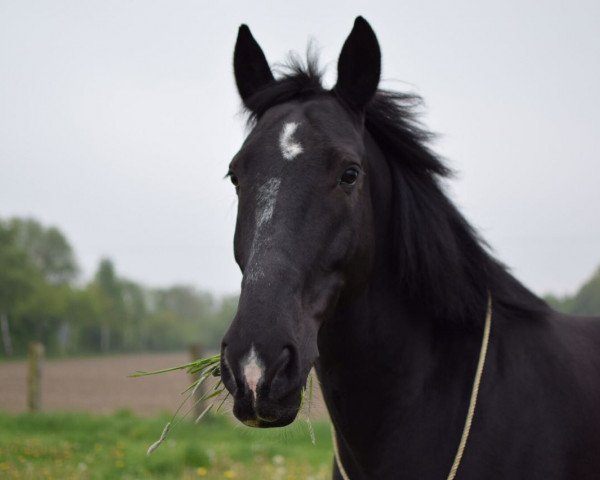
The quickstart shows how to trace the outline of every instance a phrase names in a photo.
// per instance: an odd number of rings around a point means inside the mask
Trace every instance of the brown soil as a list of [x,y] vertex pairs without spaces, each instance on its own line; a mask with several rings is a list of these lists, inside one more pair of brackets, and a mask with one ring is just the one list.
[[[180,394],[190,384],[191,378],[182,372],[173,372],[155,376],[129,379],[128,375],[138,370],[155,370],[174,366],[190,362],[187,353],[167,353],[165,354],[135,354],[106,357],[80,358],[57,360],[46,360],[43,365],[42,376],[42,409],[46,411],[84,411],[98,413],[111,413],[120,409],[128,409],[140,415],[151,415],[161,412],[174,412],[183,398]],[[25,361],[0,363],[0,410],[17,413],[26,411],[26,384],[27,366]],[[326,415],[320,395],[315,393],[314,406],[310,417],[315,418]]]

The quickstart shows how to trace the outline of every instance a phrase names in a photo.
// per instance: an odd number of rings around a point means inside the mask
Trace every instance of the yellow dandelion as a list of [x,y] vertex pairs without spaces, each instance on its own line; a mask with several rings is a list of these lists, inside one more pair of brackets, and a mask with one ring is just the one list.
[[203,477],[207,475],[208,471],[205,467],[200,467],[196,469],[196,473],[199,477]]
[[236,473],[234,471],[230,470],[226,470],[225,472],[224,470],[223,476],[228,479],[232,479],[236,477]]

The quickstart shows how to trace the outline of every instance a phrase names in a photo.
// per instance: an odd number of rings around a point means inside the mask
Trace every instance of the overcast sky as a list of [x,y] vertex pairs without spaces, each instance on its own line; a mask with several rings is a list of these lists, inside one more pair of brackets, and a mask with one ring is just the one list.
[[331,1],[259,2],[152,0],[50,1],[0,0],[0,217],[29,215],[60,228],[73,244],[86,279],[92,274],[101,256],[111,256],[121,274],[154,286],[184,282],[217,292],[236,292],[241,278],[232,256],[232,239],[236,210],[235,193],[224,177],[229,160],[239,147],[245,133],[230,65],[238,24],[248,23],[271,63],[283,60],[290,49],[304,52],[308,39],[317,39],[323,64],[329,66],[328,83],[334,82],[336,58],[357,14],[365,16],[377,33],[383,53],[383,87],[419,92],[426,100],[425,124],[441,135],[434,147],[460,173],[450,186],[450,194],[514,273],[537,293],[573,291],[600,263],[600,2],[506,0],[501,2],[397,0],[385,2]]

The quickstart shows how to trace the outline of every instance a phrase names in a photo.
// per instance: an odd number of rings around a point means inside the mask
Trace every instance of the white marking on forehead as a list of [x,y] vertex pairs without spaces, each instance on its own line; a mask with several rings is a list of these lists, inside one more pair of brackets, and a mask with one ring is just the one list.
[[246,382],[256,401],[256,391],[263,375],[263,363],[259,358],[253,344],[250,351],[242,363],[243,374]]
[[292,122],[286,122],[283,126],[279,138],[279,143],[282,154],[284,158],[291,161],[297,156],[303,152],[303,149],[300,143],[295,142],[293,136],[300,123]]

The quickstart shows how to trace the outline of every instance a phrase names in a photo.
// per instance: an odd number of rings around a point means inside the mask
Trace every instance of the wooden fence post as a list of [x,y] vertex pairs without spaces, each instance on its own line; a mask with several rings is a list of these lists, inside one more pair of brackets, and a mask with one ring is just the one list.
[[5,353],[7,357],[12,356],[13,352],[12,343],[10,332],[9,323],[7,314],[3,312],[4,313],[0,313],[0,331],[2,335],[4,348]]
[[29,346],[28,371],[28,377],[27,381],[28,385],[28,395],[27,399],[28,409],[31,412],[36,412],[40,410],[41,404],[41,392],[42,370],[42,365],[44,357],[44,347],[42,343],[38,342],[32,342]]
[[[200,401],[200,398],[206,393],[207,389],[206,383],[204,383],[195,391],[194,398],[191,399],[194,403],[194,420],[201,414],[204,409],[204,402]],[[190,345],[189,351],[190,353],[191,361],[194,361],[204,357],[204,349],[202,345],[198,343],[194,344]],[[195,381],[199,379],[199,374],[193,374],[192,377],[192,381]]]

